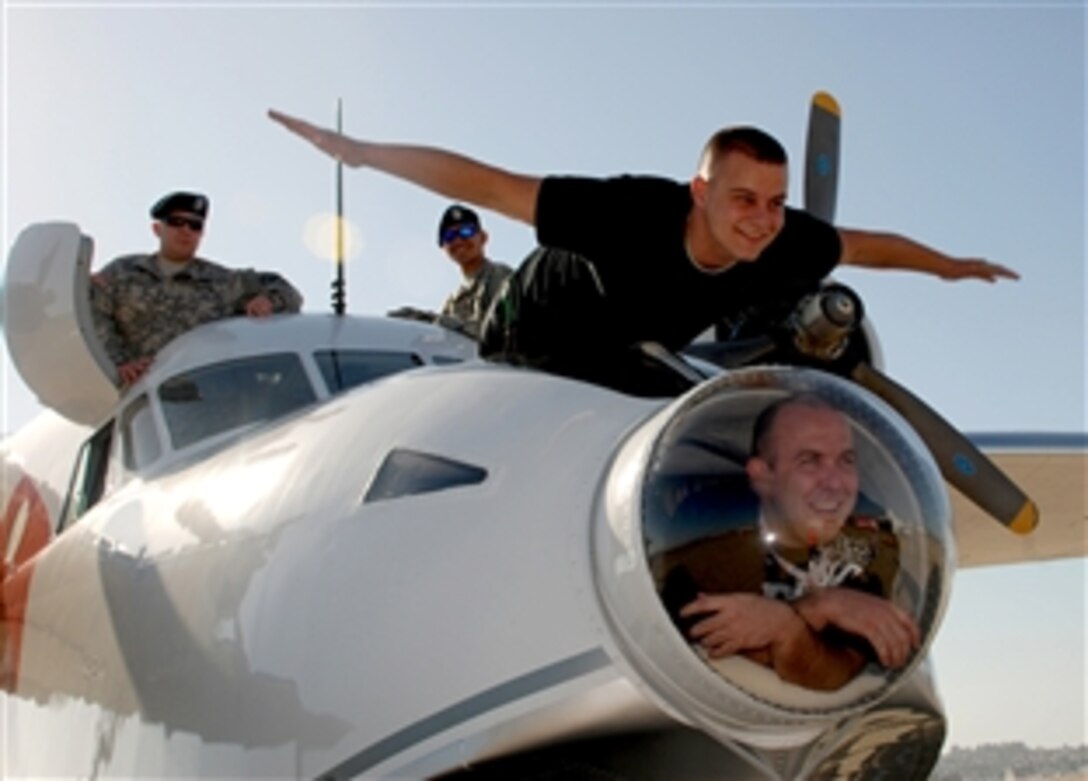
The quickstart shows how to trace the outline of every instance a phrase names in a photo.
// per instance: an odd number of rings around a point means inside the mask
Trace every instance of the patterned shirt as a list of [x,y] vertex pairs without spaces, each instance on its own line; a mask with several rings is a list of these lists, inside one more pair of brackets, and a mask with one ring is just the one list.
[[245,314],[245,305],[262,293],[271,301],[274,312],[299,312],[303,298],[293,286],[277,274],[251,270],[233,270],[200,258],[193,258],[174,274],[166,276],[160,267],[158,254],[124,256],[114,260],[94,276],[91,293],[96,333],[109,358],[117,365],[152,356],[175,337],[204,323]]
[[[894,535],[883,541],[871,532],[876,530],[875,521],[872,527],[847,526],[842,533],[826,544],[790,553],[776,550],[772,544],[765,542],[763,595],[769,598],[793,601],[819,589],[845,585],[882,596],[890,595],[890,582],[886,589],[878,574],[869,570],[880,550],[897,552],[898,544]],[[866,524],[870,519],[861,519]]]
[[441,311],[441,316],[456,318],[459,329],[475,338],[479,337],[481,324],[492,302],[498,294],[507,278],[512,274],[512,269],[503,264],[485,260],[478,272],[473,276],[463,281],[460,287],[448,297]]

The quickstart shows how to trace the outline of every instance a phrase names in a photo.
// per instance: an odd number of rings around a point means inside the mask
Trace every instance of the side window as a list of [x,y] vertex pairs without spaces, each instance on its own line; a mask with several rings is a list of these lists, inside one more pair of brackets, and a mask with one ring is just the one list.
[[250,424],[272,420],[314,402],[316,395],[305,373],[299,356],[293,353],[281,353],[228,361],[204,367],[177,375],[163,382],[158,393],[173,447],[179,449],[217,434]]
[[77,458],[61,517],[58,532],[68,527],[98,502],[105,493],[111,446],[113,439],[113,420],[95,433],[82,447]]
[[335,350],[315,351],[314,357],[331,395],[333,395],[356,386],[423,365],[422,359],[415,354],[383,351]]

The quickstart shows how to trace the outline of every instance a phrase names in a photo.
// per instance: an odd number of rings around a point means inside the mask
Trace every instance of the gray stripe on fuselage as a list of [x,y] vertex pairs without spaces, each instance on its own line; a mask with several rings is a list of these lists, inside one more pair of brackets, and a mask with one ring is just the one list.
[[602,648],[596,648],[510,680],[463,700],[405,727],[381,740],[320,775],[321,779],[329,780],[355,777],[409,747],[477,716],[556,685],[588,674],[611,664]]

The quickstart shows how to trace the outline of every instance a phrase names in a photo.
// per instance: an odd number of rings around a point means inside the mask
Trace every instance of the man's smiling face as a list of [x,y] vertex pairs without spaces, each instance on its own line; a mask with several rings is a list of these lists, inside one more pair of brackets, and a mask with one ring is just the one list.
[[851,429],[845,417],[836,410],[810,407],[796,404],[783,407],[775,418],[764,453],[751,458],[747,467],[752,486],[761,499],[764,519],[781,544],[791,547],[813,546],[827,543],[837,535],[856,503],[859,479]]
[[746,261],[756,260],[783,228],[788,184],[788,168],[785,164],[761,162],[746,154],[735,151],[725,155],[715,163],[707,179],[698,179],[693,190],[696,206],[704,211],[709,230],[716,244],[735,260]]

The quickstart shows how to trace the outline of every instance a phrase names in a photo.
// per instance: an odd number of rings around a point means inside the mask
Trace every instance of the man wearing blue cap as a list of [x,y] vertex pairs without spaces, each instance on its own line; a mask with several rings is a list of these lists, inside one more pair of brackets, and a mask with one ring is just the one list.
[[173,192],[159,199],[149,210],[154,222],[152,228],[160,243],[157,253],[120,256],[95,275],[92,294],[97,336],[117,369],[119,383],[123,388],[137,381],[149,367],[157,351],[180,334],[205,323],[237,315],[264,317],[274,313],[299,311],[303,299],[296,289],[279,275],[248,270],[232,270],[196,256],[210,207],[207,196],[190,192]]
[[390,316],[436,323],[444,327],[461,332],[475,339],[480,339],[482,326],[491,304],[500,294],[507,279],[514,272],[510,267],[486,258],[485,251],[488,235],[482,226],[478,214],[470,208],[461,204],[453,204],[444,211],[438,227],[438,244],[460,268],[463,280],[460,286],[448,296],[439,314],[410,307],[402,307],[389,312]]
[[490,260],[484,255],[488,235],[481,225],[479,217],[475,211],[460,204],[454,204],[447,208],[440,221],[438,233],[438,243],[461,269],[464,282],[445,301],[441,314],[456,321],[462,330],[474,337],[479,337],[480,328],[488,309],[512,271],[508,266]]

